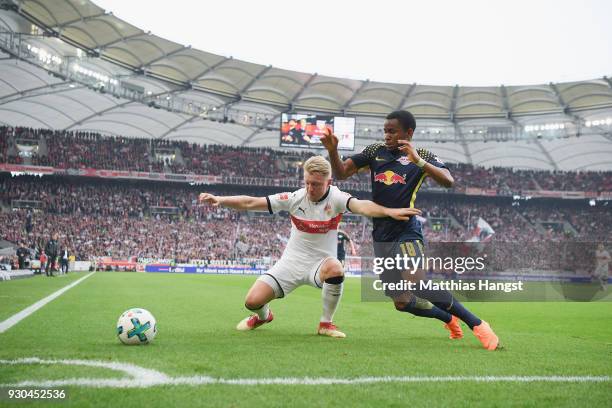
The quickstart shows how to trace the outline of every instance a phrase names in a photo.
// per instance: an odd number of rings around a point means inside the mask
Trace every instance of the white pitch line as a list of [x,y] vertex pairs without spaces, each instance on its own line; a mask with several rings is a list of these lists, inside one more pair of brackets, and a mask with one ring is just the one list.
[[10,317],[4,321],[0,323],[0,334],[6,331],[16,324],[61,295],[68,290],[77,285],[95,273],[95,271],[62,288],[48,296],[40,300],[23,310]]
[[[130,387],[148,387],[154,385],[161,385],[166,384],[172,379],[160,372],[155,370],[142,367],[129,363],[88,360],[45,360],[35,357],[12,360],[0,360],[0,365],[30,365],[34,364],[49,365],[61,365],[84,366],[107,369],[120,372],[132,378],[111,379],[81,378],[52,381],[25,381],[24,383],[40,384],[45,383],[53,383],[59,386],[64,385],[79,385],[97,387],[117,387],[121,388]],[[122,385],[122,383],[128,383],[129,385]]]
[[0,384],[0,387],[52,387],[75,386],[98,388],[145,388],[164,385],[186,385],[190,386],[219,384],[244,386],[263,385],[351,385],[385,383],[467,382],[489,383],[500,382],[526,383],[537,382],[570,383],[598,383],[611,381],[610,376],[421,376],[394,376],[343,378],[310,377],[266,378],[245,378],[227,379],[204,376],[180,377],[171,377],[158,371],[141,367],[128,363],[82,360],[44,360],[37,358],[25,358],[14,360],[0,360],[0,365],[41,364],[51,365],[56,364],[86,366],[109,369],[127,374],[130,378],[113,379],[97,378],[75,378],[59,380],[28,380],[11,384]]

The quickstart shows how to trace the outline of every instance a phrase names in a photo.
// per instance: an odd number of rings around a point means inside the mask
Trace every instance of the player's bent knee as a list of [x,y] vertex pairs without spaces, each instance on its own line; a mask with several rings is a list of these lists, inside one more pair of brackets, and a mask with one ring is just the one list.
[[249,293],[246,298],[245,301],[245,307],[250,310],[255,310],[259,309],[267,303],[269,302],[269,298],[268,300],[265,295],[259,294],[253,294]]
[[339,283],[341,283],[344,277],[344,269],[341,264],[337,259],[329,258],[324,263],[321,268],[320,273],[322,280],[326,282],[330,279],[335,278],[342,278]]
[[344,276],[342,275],[338,276],[336,276],[330,277],[324,280],[325,283],[332,284],[341,284],[344,280]]
[[255,310],[259,309],[264,306],[267,302],[263,301],[263,299],[255,297],[251,298],[252,297],[247,297],[245,301],[245,308],[246,308],[250,310]]
[[255,310],[260,308],[271,301],[276,298],[275,292],[273,288],[266,282],[262,282],[258,280],[250,289],[246,296],[245,301],[245,307],[250,310]]
[[255,306],[255,304],[253,303],[245,302],[245,308],[252,311],[257,310],[261,308],[261,306]]

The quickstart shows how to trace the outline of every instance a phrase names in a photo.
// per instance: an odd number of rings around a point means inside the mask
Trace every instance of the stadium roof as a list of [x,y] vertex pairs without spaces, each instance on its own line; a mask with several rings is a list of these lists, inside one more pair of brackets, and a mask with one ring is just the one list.
[[351,114],[366,114],[380,115],[396,109],[410,109],[417,117],[446,119],[453,117],[458,119],[467,118],[517,116],[612,107],[612,85],[609,79],[602,78],[579,82],[533,86],[464,87],[432,86],[416,84],[398,84],[352,80],[284,70],[280,68],[255,64],[213,54],[169,41],[151,34],[120,19],[89,1],[64,0],[60,1],[23,0],[16,2],[22,15],[50,33],[73,45],[121,66],[150,76],[215,94],[284,107],[292,105],[297,109],[344,111]]
[[[442,143],[431,148],[446,160],[478,164],[551,169],[612,169],[612,127],[605,120],[612,117],[612,81],[606,77],[580,82],[543,84],[534,86],[454,87],[360,81],[285,70],[224,57],[178,44],[150,34],[119,19],[89,1],[60,0],[51,2],[37,0],[5,1],[1,4],[10,10],[0,11],[0,28],[8,29],[14,44],[16,38],[80,66],[146,90],[150,106],[121,95],[97,92],[63,75],[50,76],[36,66],[15,62],[15,54],[6,47],[0,75],[0,112],[5,123],[60,129],[88,130],[141,137],[184,139],[207,143],[223,143],[263,146],[278,146],[278,114],[289,109],[301,112],[338,112],[357,117],[357,149],[381,138],[380,129],[384,115],[395,109],[408,109],[416,115],[421,133],[415,136],[429,144]],[[549,125],[541,138],[521,140],[515,139],[517,127],[521,133]],[[205,119],[215,119],[216,108],[233,122],[204,120],[201,109],[208,110]],[[576,153],[589,160],[577,163],[571,160]],[[167,109],[151,109],[165,105],[159,101],[168,100]],[[16,35],[23,32],[34,33],[30,36]],[[34,30],[29,23],[35,24],[40,30]]]

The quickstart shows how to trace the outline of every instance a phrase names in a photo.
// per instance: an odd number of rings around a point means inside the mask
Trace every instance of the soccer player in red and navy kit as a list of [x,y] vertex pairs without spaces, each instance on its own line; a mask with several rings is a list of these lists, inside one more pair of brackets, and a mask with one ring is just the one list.
[[275,194],[267,197],[233,196],[216,196],[206,193],[201,193],[198,200],[217,206],[223,206],[241,210],[268,211],[272,214],[284,211],[289,213],[292,225],[290,238],[281,257],[269,271],[261,276],[253,285],[246,296],[245,307],[256,314],[244,318],[236,327],[242,331],[254,329],[274,319],[268,303],[277,298],[283,298],[296,288],[303,285],[308,285],[322,289],[323,312],[319,323],[318,334],[338,338],[347,337],[333,324],[333,318],[342,294],[344,275],[343,267],[337,258],[337,229],[343,213],[347,211],[371,217],[387,217],[404,221],[422,212],[414,208],[386,208],[367,200],[359,200],[331,185],[331,166],[323,156],[313,156],[304,163],[304,188],[293,192]]
[[[390,113],[384,123],[384,142],[369,145],[362,152],[342,161],[337,150],[338,138],[329,131],[320,140],[328,151],[334,175],[337,179],[342,180],[354,175],[360,169],[369,167],[372,186],[372,200],[376,203],[389,208],[405,207],[408,202],[410,208],[414,207],[417,193],[425,177],[431,177],[439,184],[448,188],[452,187],[454,180],[445,164],[429,151],[415,148],[411,142],[417,124],[411,112],[401,110]],[[458,319],[466,323],[486,350],[496,350],[500,341],[488,323],[478,318],[457,301],[449,291],[436,291],[421,289],[418,284],[416,289],[411,291],[386,291],[386,295],[393,299],[396,310],[411,313],[418,316],[438,319],[444,322],[452,339],[462,338],[463,334]],[[405,220],[396,220],[387,217],[373,219],[373,234],[375,257],[390,258],[407,256],[421,258],[424,252],[423,236],[420,222],[414,217]],[[386,270],[381,275],[381,281],[394,283],[410,277],[404,271]],[[422,280],[425,272],[420,269],[417,274]]]

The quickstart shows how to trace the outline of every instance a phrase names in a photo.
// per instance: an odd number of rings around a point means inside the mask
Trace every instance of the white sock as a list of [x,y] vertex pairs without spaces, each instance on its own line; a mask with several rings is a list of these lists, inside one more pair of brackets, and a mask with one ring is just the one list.
[[268,304],[266,304],[261,307],[262,308],[252,310],[250,310],[258,315],[259,320],[265,320],[268,318],[269,314],[269,308]]
[[343,290],[343,283],[337,284],[330,284],[323,282],[322,293],[323,312],[320,321],[323,322],[333,322],[333,316],[337,308],[341,298]]

